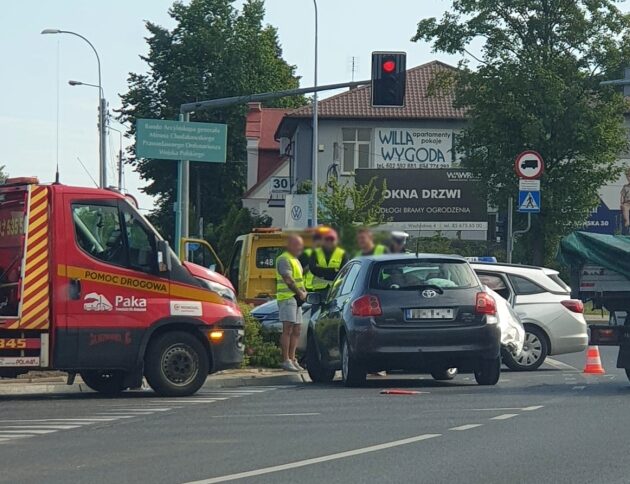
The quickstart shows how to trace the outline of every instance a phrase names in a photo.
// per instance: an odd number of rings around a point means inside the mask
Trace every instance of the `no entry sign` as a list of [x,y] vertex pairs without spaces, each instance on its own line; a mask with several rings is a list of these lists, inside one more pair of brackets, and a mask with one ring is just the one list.
[[518,155],[515,161],[515,171],[518,177],[522,179],[537,179],[541,177],[544,171],[544,161],[541,155],[535,151],[527,150]]

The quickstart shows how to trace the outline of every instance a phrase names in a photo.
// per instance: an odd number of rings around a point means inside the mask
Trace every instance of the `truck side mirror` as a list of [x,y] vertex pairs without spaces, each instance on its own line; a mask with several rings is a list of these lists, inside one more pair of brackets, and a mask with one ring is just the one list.
[[156,240],[158,270],[161,275],[165,275],[170,274],[172,268],[171,253],[168,242],[164,240]]

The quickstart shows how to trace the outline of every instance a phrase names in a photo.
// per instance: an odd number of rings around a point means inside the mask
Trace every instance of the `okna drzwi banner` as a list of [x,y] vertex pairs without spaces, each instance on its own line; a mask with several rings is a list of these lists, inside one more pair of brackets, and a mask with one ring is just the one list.
[[426,169],[422,170],[412,169],[361,169],[356,171],[355,181],[359,185],[366,185],[373,177],[379,187],[386,181],[386,198],[380,208],[388,220],[385,229],[436,231],[460,230],[473,231],[486,231],[488,227],[487,218],[487,204],[479,183],[471,171],[460,169]]

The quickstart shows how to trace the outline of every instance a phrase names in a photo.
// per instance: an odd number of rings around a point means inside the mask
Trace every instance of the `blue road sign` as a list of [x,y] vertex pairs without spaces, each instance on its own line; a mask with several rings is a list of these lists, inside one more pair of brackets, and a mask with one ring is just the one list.
[[518,212],[525,213],[539,213],[540,211],[541,202],[540,191],[524,190],[526,191],[519,191]]

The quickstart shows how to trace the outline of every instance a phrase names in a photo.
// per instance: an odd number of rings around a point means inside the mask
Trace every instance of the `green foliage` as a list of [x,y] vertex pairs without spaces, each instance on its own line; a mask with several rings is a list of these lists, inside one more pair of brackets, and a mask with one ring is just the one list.
[[[188,102],[296,88],[300,85],[294,67],[283,60],[276,29],[269,25],[264,25],[264,0],[246,0],[240,10],[235,9],[233,0],[192,0],[188,2],[175,2],[168,12],[175,25],[169,29],[150,22],[146,22],[148,53],[141,58],[148,64],[148,74],[130,73],[128,80],[129,90],[121,96],[122,107],[119,113],[120,120],[131,125],[128,135],[135,135],[135,122],[137,118],[178,119],[180,104]],[[192,163],[191,178],[200,180],[200,207],[195,207],[190,212],[202,215],[206,223],[219,225],[230,208],[239,205],[245,186],[246,141],[244,133],[246,106],[234,106],[194,113],[192,121],[227,123],[228,127],[227,163]],[[157,209],[150,218],[165,236],[172,237],[174,224],[173,204],[175,200],[176,180],[176,161],[136,159],[134,148],[130,147],[130,162],[144,180],[149,182],[143,191],[157,197]],[[278,107],[297,107],[305,103],[303,96],[278,100],[269,104]],[[194,182],[191,188],[191,200],[198,198]],[[196,222],[191,220],[191,227],[196,227]]]
[[0,165],[0,184],[4,183],[5,181],[9,176],[8,172],[7,174],[6,171],[6,166],[4,165]]
[[[623,126],[623,116],[628,107],[622,96],[613,89],[599,87],[599,81],[623,77],[623,68],[630,63],[630,17],[616,9],[617,0],[456,0],[441,19],[430,18],[420,21],[415,39],[431,42],[435,51],[464,54],[472,42],[483,40],[482,55],[475,70],[465,61],[458,70],[436,80],[435,90],[455,89],[456,105],[466,109],[469,122],[457,140],[457,149],[464,155],[464,165],[482,176],[490,203],[505,210],[508,198],[516,195],[519,186],[512,167],[516,155],[526,149],[535,149],[543,155],[547,168],[542,183],[542,214],[533,217],[533,227],[529,234],[520,239],[526,246],[524,261],[541,264],[552,259],[560,237],[581,226],[599,202],[597,193],[601,186],[615,179],[620,171],[616,161],[627,146],[627,134]],[[524,224],[523,217],[517,217],[517,225]]]
[[256,215],[246,208],[240,208],[232,207],[227,214],[221,223],[215,226],[211,225],[207,227],[205,235],[206,239],[211,243],[217,252],[217,254],[224,264],[228,262],[236,237],[252,232],[252,229],[256,227],[270,227],[272,219],[266,215]]
[[357,249],[355,238],[357,228],[361,226],[367,227],[380,225],[388,221],[380,210],[380,208],[385,198],[386,184],[378,186],[374,178],[364,186],[359,186],[346,182],[340,182],[335,178],[331,178],[328,182],[326,187],[319,187],[319,199],[318,222],[334,227],[339,233],[342,246],[347,250]]
[[276,342],[270,339],[264,332],[261,325],[251,314],[251,308],[248,304],[241,303],[240,308],[243,314],[245,322],[245,357],[243,363],[243,367],[252,366],[258,367],[277,368],[281,362],[281,352]]

